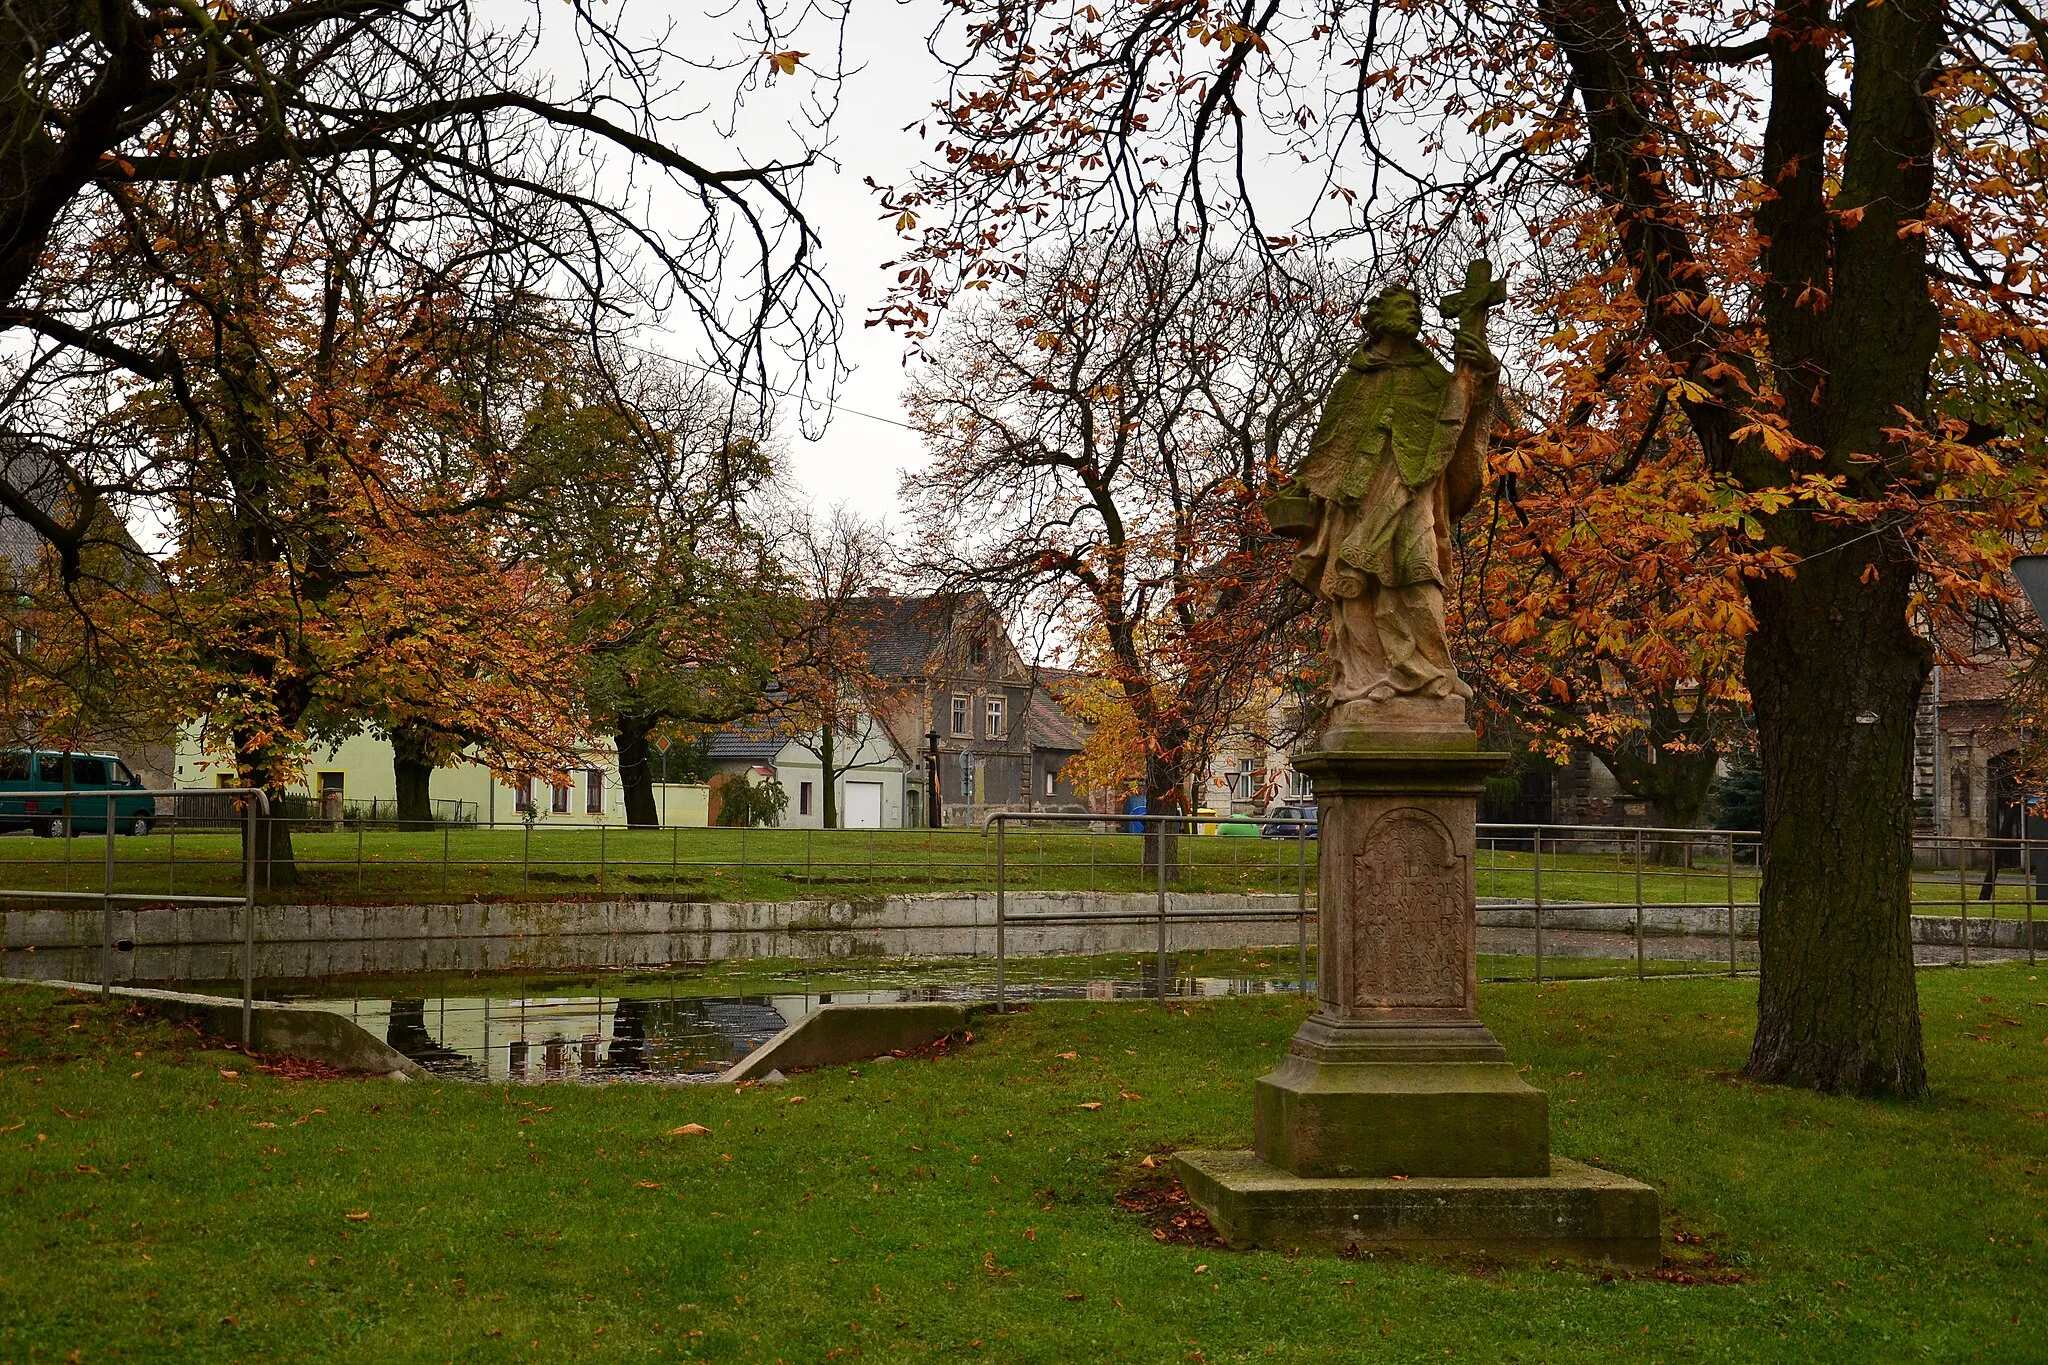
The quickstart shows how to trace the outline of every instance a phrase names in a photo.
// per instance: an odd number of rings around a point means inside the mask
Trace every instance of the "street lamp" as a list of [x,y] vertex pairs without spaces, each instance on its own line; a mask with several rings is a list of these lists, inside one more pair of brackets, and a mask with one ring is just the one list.
[[927,732],[926,737],[928,828],[938,828],[942,826],[942,810],[939,783],[939,733],[934,729]]

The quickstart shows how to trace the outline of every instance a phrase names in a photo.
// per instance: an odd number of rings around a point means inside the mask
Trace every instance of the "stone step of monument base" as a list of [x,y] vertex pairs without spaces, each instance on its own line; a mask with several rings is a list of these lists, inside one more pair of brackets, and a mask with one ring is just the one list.
[[1317,1179],[1299,1177],[1265,1162],[1249,1151],[1182,1151],[1174,1156],[1174,1169],[1190,1197],[1229,1245],[1241,1248],[1403,1249],[1408,1251],[1516,1259],[1570,1258],[1631,1267],[1655,1267],[1661,1254],[1658,1196],[1650,1186],[1579,1162],[1553,1157],[1549,1176],[1482,1179],[1425,1178]]

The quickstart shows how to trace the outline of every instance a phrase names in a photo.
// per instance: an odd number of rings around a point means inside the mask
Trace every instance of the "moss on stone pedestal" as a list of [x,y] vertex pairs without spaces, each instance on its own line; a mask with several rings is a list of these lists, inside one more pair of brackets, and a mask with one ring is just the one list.
[[1525,1084],[1508,1062],[1330,1064],[1292,1055],[1254,1087],[1257,1155],[1273,1165],[1303,1177],[1383,1177],[1395,1175],[1447,1177],[1542,1177],[1550,1172],[1547,1095]]
[[1550,1174],[1539,1178],[1463,1179],[1307,1179],[1276,1168],[1248,1152],[1185,1151],[1175,1155],[1175,1173],[1226,1242],[1236,1247],[1392,1248],[1508,1258],[1566,1256],[1630,1266],[1655,1266],[1661,1253],[1658,1198],[1648,1185],[1573,1161],[1557,1159]]

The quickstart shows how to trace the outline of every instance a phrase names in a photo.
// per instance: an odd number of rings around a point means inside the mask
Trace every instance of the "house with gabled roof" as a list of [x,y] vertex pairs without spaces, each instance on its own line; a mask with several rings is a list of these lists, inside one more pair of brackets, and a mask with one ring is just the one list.
[[1045,673],[1023,659],[1001,615],[983,592],[970,591],[917,596],[876,594],[859,602],[868,635],[868,669],[884,685],[875,710],[900,751],[921,759],[925,784],[936,783],[941,823],[951,826],[978,824],[990,811],[1087,810],[1063,770],[1086,741],[1085,726],[1062,708]]

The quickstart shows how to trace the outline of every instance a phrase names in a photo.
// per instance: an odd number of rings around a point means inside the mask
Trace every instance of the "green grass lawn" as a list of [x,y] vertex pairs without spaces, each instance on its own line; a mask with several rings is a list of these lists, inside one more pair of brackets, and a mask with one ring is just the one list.
[[[27,1360],[340,1358],[497,1361],[577,1358],[1128,1360],[2009,1360],[2041,1358],[2048,1280],[2040,1262],[2048,1182],[2048,986],[2019,966],[1921,974],[1934,1099],[1888,1106],[1753,1086],[1736,1078],[1752,1022],[1753,984],[1710,979],[1491,987],[1482,1012],[1551,1097],[1556,1149],[1653,1182],[1682,1277],[1607,1277],[1596,1270],[1254,1253],[1162,1242],[1116,1196],[1155,1178],[1140,1159],[1178,1145],[1242,1145],[1250,1139],[1250,1089],[1302,1017],[1298,1001],[1260,996],[1177,1008],[1071,1003],[977,1023],[975,1042],[952,1058],[810,1073],[781,1088],[521,1087],[286,1080],[143,1018],[23,987],[0,992],[0,1265],[0,1357]],[[694,1121],[710,1136],[663,1136]]]

